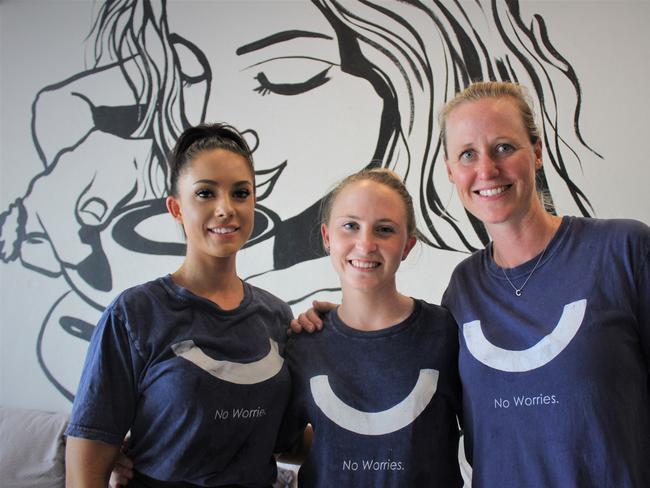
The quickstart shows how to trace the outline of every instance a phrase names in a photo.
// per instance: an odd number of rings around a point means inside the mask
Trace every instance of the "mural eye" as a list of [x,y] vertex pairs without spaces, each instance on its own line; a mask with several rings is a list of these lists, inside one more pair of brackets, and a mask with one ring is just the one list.
[[264,72],[260,72],[254,77],[260,85],[253,90],[264,96],[270,93],[287,96],[291,96],[304,93],[327,83],[330,79],[327,74],[331,67],[330,66],[308,79],[302,82],[290,83],[275,83],[270,81]]

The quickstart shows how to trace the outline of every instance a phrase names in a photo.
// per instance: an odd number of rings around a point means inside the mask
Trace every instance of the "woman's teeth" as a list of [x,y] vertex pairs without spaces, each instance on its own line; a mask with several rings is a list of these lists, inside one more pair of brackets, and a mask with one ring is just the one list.
[[228,233],[235,232],[236,228],[232,227],[233,228],[230,227],[226,228],[214,228],[210,229],[210,232],[218,234],[224,234]]
[[356,260],[351,260],[350,262],[353,267],[361,268],[366,269],[374,268],[379,266],[379,263],[377,262],[362,261]]
[[503,192],[508,189],[508,186],[502,186],[500,187],[487,189],[483,190],[479,190],[478,192],[481,196],[485,196],[487,197],[497,195]]

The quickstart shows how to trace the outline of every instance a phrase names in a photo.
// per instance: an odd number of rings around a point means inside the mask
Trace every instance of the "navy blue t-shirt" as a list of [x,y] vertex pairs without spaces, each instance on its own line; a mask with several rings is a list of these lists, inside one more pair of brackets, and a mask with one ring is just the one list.
[[448,311],[416,299],[413,313],[403,322],[383,330],[368,332],[353,329],[342,323],[335,309],[326,316],[322,333],[292,335],[287,346],[287,360],[292,376],[294,390],[285,433],[301,432],[308,421],[314,427],[314,438],[309,455],[299,470],[298,481],[300,487],[431,487],[452,488],[462,485],[457,456],[459,435],[457,417],[460,407],[460,385],[457,366],[458,343],[456,326]]
[[120,445],[127,431],[131,429],[131,442],[127,453],[134,461],[136,471],[156,480],[211,486],[234,484],[251,487],[268,486],[275,480],[276,467],[273,455],[277,435],[290,394],[290,376],[283,358],[291,312],[287,305],[269,293],[245,283],[242,303],[236,309],[224,311],[215,304],[175,284],[169,276],[126,290],[104,312],[92,338],[66,435]]
[[[463,390],[466,453],[473,466],[473,487],[524,487],[637,488],[650,486],[650,396],[649,392],[650,318],[650,229],[642,223],[628,220],[605,220],[565,217],[533,274],[518,298],[493,258],[491,246],[474,254],[457,266],[443,300],[460,327],[460,368]],[[521,286],[536,265],[538,256],[520,266],[505,270],[515,286]]]

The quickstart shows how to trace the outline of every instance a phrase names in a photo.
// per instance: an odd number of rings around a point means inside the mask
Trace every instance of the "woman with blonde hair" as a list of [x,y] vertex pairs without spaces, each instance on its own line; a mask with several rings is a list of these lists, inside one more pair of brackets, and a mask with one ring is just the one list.
[[473,466],[473,486],[558,486],[641,487],[650,484],[647,456],[650,451],[650,375],[650,228],[634,220],[605,220],[555,215],[545,210],[537,183],[543,160],[543,144],[523,89],[514,83],[474,83],[446,105],[440,114],[447,172],[466,210],[483,222],[492,241],[457,266],[441,303],[453,313],[460,329],[460,356],[467,455]]
[[291,402],[281,437],[290,440],[300,436],[308,423],[314,428],[311,448],[298,473],[298,483],[300,487],[361,486],[421,487],[461,487],[462,483],[457,456],[459,433],[457,417],[460,413],[460,386],[457,364],[458,343],[455,323],[444,308],[403,294],[397,289],[396,274],[416,243],[415,214],[411,197],[397,174],[389,170],[378,168],[358,172],[347,177],[335,186],[323,206],[321,228],[324,247],[339,278],[343,296],[342,304],[324,318],[326,325],[320,334],[291,335],[285,353],[292,378]]

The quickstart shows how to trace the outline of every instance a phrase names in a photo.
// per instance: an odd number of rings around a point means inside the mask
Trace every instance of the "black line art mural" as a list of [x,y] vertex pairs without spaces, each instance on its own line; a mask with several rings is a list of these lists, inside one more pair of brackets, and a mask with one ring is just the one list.
[[[86,56],[88,68],[40,89],[32,105],[32,139],[43,168],[0,217],[0,259],[67,283],[69,290],[52,303],[42,323],[36,351],[43,372],[62,395],[72,400],[87,343],[100,313],[122,289],[174,270],[184,252],[182,233],[166,215],[164,200],[167,189],[165,156],[184,127],[204,121],[228,121],[244,132],[255,151],[258,200],[253,236],[242,253],[241,274],[302,310],[308,301],[338,291],[320,244],[317,221],[320,202],[339,177],[365,166],[388,166],[402,175],[415,199],[423,247],[448,255],[471,252],[487,242],[486,230],[454,201],[444,168],[436,117],[445,100],[474,80],[518,80],[530,87],[544,133],[545,171],[538,175],[551,209],[561,199],[564,213],[591,215],[590,201],[579,183],[584,157],[599,157],[581,135],[582,94],[578,75],[549,36],[544,17],[522,15],[518,1],[363,1],[305,0],[304,14],[293,16],[281,11],[269,18],[242,5],[201,2],[186,8],[203,8],[200,15],[183,11],[182,2],[143,0],[109,0],[97,3],[89,35],[79,55]],[[79,354],[79,370],[73,371],[58,364],[60,354]]]

